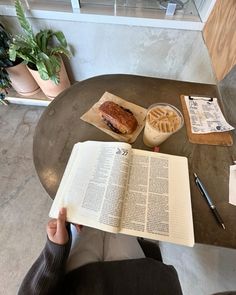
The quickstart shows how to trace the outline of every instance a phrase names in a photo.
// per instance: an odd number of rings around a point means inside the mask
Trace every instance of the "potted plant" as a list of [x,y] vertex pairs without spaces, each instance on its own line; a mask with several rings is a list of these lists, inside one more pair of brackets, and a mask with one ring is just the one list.
[[32,27],[26,17],[22,4],[20,0],[15,0],[15,7],[18,20],[23,31],[23,35],[17,35],[14,37],[9,49],[10,59],[14,61],[18,57],[22,58],[27,65],[30,71],[42,90],[49,98],[53,98],[65,89],[71,85],[67,75],[61,55],[63,54],[70,58],[71,55],[64,34],[60,31],[55,32],[48,29],[41,30],[36,34],[34,34]]
[[0,69],[0,102],[1,104],[5,104],[4,98],[5,100],[5,95],[7,94],[7,90],[11,87],[11,84],[8,74],[5,69],[1,68]]
[[0,24],[0,67],[1,79],[0,88],[5,90],[0,93],[5,96],[7,89],[13,86],[18,93],[24,96],[28,96],[36,93],[41,90],[38,85],[29,72],[25,64],[22,64],[22,59],[21,61],[18,57],[14,62],[9,59],[9,44],[11,40],[11,35],[7,32],[2,24]]

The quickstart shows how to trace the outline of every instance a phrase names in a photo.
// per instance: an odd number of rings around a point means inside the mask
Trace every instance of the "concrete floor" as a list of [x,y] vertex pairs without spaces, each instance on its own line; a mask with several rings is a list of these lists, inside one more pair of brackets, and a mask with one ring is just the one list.
[[0,251],[0,266],[2,270],[2,274],[0,278],[0,294],[11,295],[16,294],[19,285],[25,273],[36,257],[43,246],[45,241],[45,227],[48,217],[48,213],[51,203],[50,199],[40,184],[35,171],[32,158],[32,143],[34,130],[43,109],[35,107],[24,107],[13,105],[7,107],[1,105],[0,109],[0,211],[1,220],[0,235],[1,248]]
[[[39,107],[35,107],[11,105],[7,107],[1,105],[0,110],[0,202],[0,214],[1,218],[0,237],[0,269],[2,270],[0,280],[0,294],[9,295],[16,294],[17,290],[24,275],[38,255],[44,245],[46,237],[45,228],[48,218],[48,214],[52,201],[42,187],[36,174],[33,163],[32,154],[32,145],[34,130],[38,120],[44,108]],[[178,272],[183,290],[184,295],[204,295],[211,294],[218,291],[231,290],[236,290],[236,250],[203,245],[196,245],[192,248],[178,246],[165,243],[161,243],[161,247],[165,263],[174,265]]]

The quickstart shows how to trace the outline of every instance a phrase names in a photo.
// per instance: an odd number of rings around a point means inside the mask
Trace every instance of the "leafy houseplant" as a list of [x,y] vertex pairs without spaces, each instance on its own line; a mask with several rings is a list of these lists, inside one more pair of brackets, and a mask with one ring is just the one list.
[[4,27],[0,24],[0,100],[4,99],[8,89],[11,87],[11,83],[10,78],[6,70],[4,69],[6,68],[13,65],[13,63],[9,58],[8,54],[9,48],[10,35],[5,31]]
[[54,32],[48,29],[42,30],[35,35],[30,24],[25,15],[24,10],[22,4],[20,0],[15,0],[15,6],[17,17],[23,31],[23,35],[17,35],[13,38],[13,42],[11,43],[9,52],[10,58],[13,61],[18,57],[23,59],[24,63],[26,63],[30,69],[37,70],[39,75],[42,80],[51,80],[57,85],[60,81],[60,73],[62,61],[60,54],[63,54],[70,58],[71,54],[68,48],[66,39],[64,35],[61,31]]
[[7,93],[7,91],[11,86],[20,94],[24,96],[29,96],[38,92],[40,89],[38,85],[29,72],[24,64],[22,64],[22,60],[20,58],[16,58],[14,62],[9,59],[9,47],[12,40],[11,35],[7,32],[2,24],[0,24],[0,90],[0,94],[3,99]]
[[9,78],[8,74],[5,69],[1,68],[0,69],[0,102],[4,99],[6,94],[7,94],[7,90],[11,87],[11,82]]

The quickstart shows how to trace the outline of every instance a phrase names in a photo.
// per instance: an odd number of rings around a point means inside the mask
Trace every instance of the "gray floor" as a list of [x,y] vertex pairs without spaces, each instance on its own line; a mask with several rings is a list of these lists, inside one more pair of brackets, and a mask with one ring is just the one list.
[[0,241],[1,245],[0,252],[0,267],[2,270],[0,280],[0,294],[11,295],[15,294],[22,279],[25,273],[44,245],[45,239],[45,226],[51,202],[49,198],[39,182],[33,165],[32,154],[32,143],[35,126],[43,109],[32,107],[11,106],[7,107],[0,106],[0,209],[1,222],[0,231]]
[[[15,294],[24,275],[43,247],[46,237],[45,230],[45,226],[48,219],[48,213],[52,202],[42,187],[38,179],[33,165],[32,150],[33,133],[38,120],[44,108],[35,107],[10,105],[8,107],[0,106],[0,197],[0,214],[1,218],[0,237],[0,269],[2,270],[0,280],[0,294],[9,295]],[[178,272],[183,289],[184,295],[201,295],[211,294],[218,291],[229,290],[236,290],[236,250],[227,249],[202,245],[197,245],[193,248],[182,247],[165,243],[161,243],[161,247],[165,263],[174,265]]]

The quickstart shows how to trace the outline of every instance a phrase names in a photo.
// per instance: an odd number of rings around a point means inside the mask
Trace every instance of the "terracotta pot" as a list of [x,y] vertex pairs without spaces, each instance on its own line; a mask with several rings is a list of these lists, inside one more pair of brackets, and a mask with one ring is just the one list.
[[57,86],[53,81],[49,80],[43,80],[41,79],[39,74],[38,71],[30,69],[28,66],[28,68],[30,72],[34,78],[37,82],[41,89],[44,93],[49,99],[53,99],[59,94],[71,85],[65,68],[63,60],[61,58],[61,69],[59,74],[60,80],[60,82]]
[[20,95],[25,96],[30,96],[35,94],[39,92],[40,90],[39,86],[28,70],[25,64],[21,63],[17,65],[7,68],[6,67],[7,74],[8,72],[13,87]]

